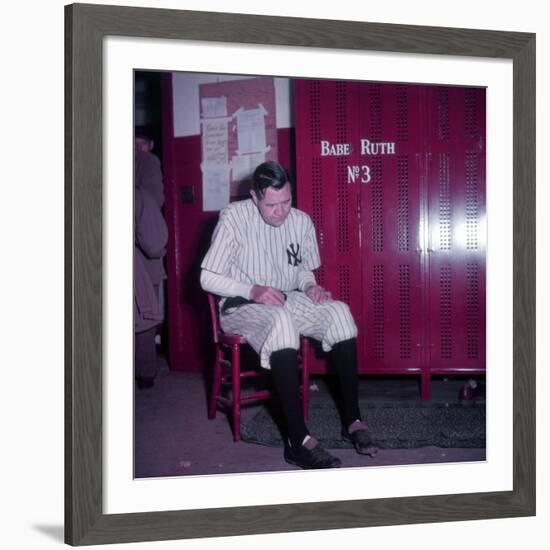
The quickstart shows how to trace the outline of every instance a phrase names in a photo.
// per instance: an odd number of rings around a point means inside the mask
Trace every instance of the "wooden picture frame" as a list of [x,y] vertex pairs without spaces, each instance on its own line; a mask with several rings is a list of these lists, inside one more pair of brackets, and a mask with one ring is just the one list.
[[[110,6],[78,4],[66,6],[65,19],[66,60],[65,161],[65,389],[65,534],[67,544],[80,545],[298,531],[527,516],[535,514],[535,34],[416,26]],[[513,297],[514,310],[513,329],[513,490],[508,491],[291,504],[119,514],[103,514],[102,376],[102,267],[103,257],[102,216],[102,108],[103,40],[107,35],[136,37],[365,50],[510,59],[513,63],[513,184],[514,188]]]

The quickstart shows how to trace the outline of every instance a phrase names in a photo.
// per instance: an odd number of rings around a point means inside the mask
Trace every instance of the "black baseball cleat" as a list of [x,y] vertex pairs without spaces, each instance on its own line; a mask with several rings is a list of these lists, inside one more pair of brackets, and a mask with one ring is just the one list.
[[285,445],[284,454],[284,458],[286,462],[297,466],[303,469],[314,469],[337,468],[341,467],[341,460],[327,452],[318,442],[315,447],[311,449],[306,448],[303,444],[297,448],[293,448],[287,444]]
[[344,440],[350,441],[353,445],[357,453],[367,455],[373,457],[378,451],[378,447],[374,443],[371,437],[366,429],[358,429],[350,433],[345,427],[342,431],[342,436]]

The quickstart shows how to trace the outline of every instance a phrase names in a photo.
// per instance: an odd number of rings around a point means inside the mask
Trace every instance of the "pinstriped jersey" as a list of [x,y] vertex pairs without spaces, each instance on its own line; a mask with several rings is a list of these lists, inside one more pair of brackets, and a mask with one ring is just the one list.
[[300,290],[305,281],[316,281],[310,272],[320,266],[320,257],[313,223],[307,214],[293,207],[282,225],[278,227],[271,226],[264,221],[257,207],[252,200],[248,199],[230,204],[220,212],[220,218],[214,232],[210,248],[200,266],[205,270],[228,277],[237,282],[250,285],[270,286],[283,291]]

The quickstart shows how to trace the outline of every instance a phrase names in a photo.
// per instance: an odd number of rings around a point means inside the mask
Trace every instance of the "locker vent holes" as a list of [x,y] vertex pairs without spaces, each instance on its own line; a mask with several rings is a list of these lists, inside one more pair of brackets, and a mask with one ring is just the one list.
[[477,359],[479,351],[479,304],[478,300],[479,290],[479,273],[477,264],[467,264],[466,275],[467,279],[466,300],[467,334],[467,351],[468,359]]
[[336,85],[336,135],[337,143],[348,143],[347,128],[347,86],[345,82],[338,82]]
[[477,109],[476,90],[469,89],[465,91],[465,131],[466,137],[475,138],[478,132],[477,127]]
[[478,247],[478,220],[479,214],[478,191],[478,161],[476,152],[468,152],[465,159],[466,169],[466,199],[465,203],[466,213],[466,248],[469,250],[476,250]]
[[374,317],[373,321],[373,345],[374,357],[377,359],[383,359],[384,357],[385,342],[384,311],[384,266],[380,265],[373,265],[373,313]]
[[[347,166],[348,163],[346,157],[337,157],[337,172],[336,176],[337,184],[337,200],[338,232],[337,247],[339,252],[349,252],[348,211]],[[343,82],[336,83],[336,137],[338,143],[348,143],[347,128],[347,84]]]
[[399,251],[409,251],[410,242],[409,241],[409,184],[408,161],[408,157],[404,156],[399,156],[397,160],[398,190],[398,204],[397,211],[398,233],[398,247]]
[[338,232],[337,247],[339,252],[348,252],[350,249],[350,245],[348,219],[349,206],[348,195],[349,194],[347,180],[347,160],[344,158],[337,158],[337,198]]
[[408,107],[407,86],[397,86],[397,142],[408,142]]
[[312,145],[316,145],[320,143],[321,139],[320,118],[321,115],[320,104],[321,93],[320,88],[320,82],[312,81],[309,89],[310,97],[310,123],[311,141]]
[[351,288],[350,277],[350,269],[348,265],[339,265],[339,300],[344,302],[350,305],[350,292]]
[[440,347],[441,359],[452,359],[452,317],[451,294],[451,266],[442,266],[440,269]]
[[439,246],[440,250],[451,250],[452,239],[451,222],[451,196],[450,173],[450,157],[449,153],[440,153],[439,158],[439,237],[440,241]]
[[400,335],[400,359],[411,359],[411,327],[410,294],[410,269],[408,265],[399,265],[399,309],[400,327],[399,331]]
[[447,88],[440,88],[438,91],[438,116],[439,138],[441,140],[449,140],[449,92]]
[[315,276],[317,284],[323,287],[325,287],[325,276],[324,267],[322,266],[315,272]]
[[381,92],[380,85],[372,85],[371,88],[370,102],[371,116],[371,132],[372,140],[377,141],[381,141],[382,137],[382,121],[381,98]]
[[384,212],[383,205],[382,167],[381,159],[374,157],[371,162],[371,173],[373,177],[371,181],[372,199],[372,250],[376,252],[382,252],[384,249],[383,212]]
[[322,249],[324,245],[323,207],[323,187],[321,163],[320,158],[314,158],[312,161],[311,171],[312,191],[312,220],[316,228],[319,247]]

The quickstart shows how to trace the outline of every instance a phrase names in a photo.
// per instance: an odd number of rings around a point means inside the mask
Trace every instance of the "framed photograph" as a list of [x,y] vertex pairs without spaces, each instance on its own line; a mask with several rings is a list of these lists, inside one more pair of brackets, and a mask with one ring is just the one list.
[[[360,527],[535,515],[535,38],[534,34],[245,15],[75,4],[66,7],[66,512],[66,543],[79,545]],[[243,477],[181,479],[189,488],[187,502],[163,499],[169,491],[164,480],[148,480],[148,509],[136,505],[127,512],[110,497],[117,489],[135,491],[131,469],[132,450],[119,435],[131,421],[132,383],[111,365],[132,362],[126,342],[132,339],[131,304],[126,293],[117,293],[112,279],[120,270],[122,287],[129,285],[121,261],[131,262],[131,252],[111,246],[113,241],[132,242],[131,201],[133,120],[132,88],[135,71],[181,71],[337,79],[438,84],[410,62],[418,57],[441,65],[430,71],[444,71],[444,64],[486,62],[484,69],[470,68],[461,81],[444,80],[449,85],[487,86],[487,109],[493,109],[487,119],[508,118],[513,137],[508,156],[505,142],[495,163],[496,137],[489,148],[488,172],[510,178],[509,206],[504,200],[489,202],[488,218],[496,220],[501,212],[506,230],[499,234],[489,231],[489,242],[507,241],[511,271],[501,276],[510,283],[503,287],[513,305],[506,315],[510,347],[502,346],[510,371],[509,400],[490,395],[492,411],[504,417],[511,444],[498,447],[503,469],[510,472],[510,485],[503,489],[445,486],[455,472],[467,472],[468,464],[456,464],[434,476],[427,489],[407,488],[399,497],[364,489],[381,473],[364,468],[340,472],[318,472],[335,487],[337,475],[342,490],[314,490],[313,477],[297,472],[283,491],[282,477],[266,479],[261,498],[242,488]],[[252,110],[241,123],[248,140],[239,144],[244,155],[265,154],[272,145],[252,137],[250,121],[266,113]],[[227,108],[216,89],[204,87],[204,110],[216,115]],[[499,75],[508,71],[511,90],[501,98],[491,93]],[[338,156],[347,143],[324,143],[319,154]],[[341,60],[338,74],[322,74],[330,56]],[[392,145],[379,140],[362,144],[367,155],[374,146],[393,151]],[[488,312],[499,297],[488,280]],[[348,167],[348,179],[371,175],[360,165],[356,173]],[[265,59],[267,48],[272,49],[266,70],[256,69]],[[211,194],[208,208],[218,209],[217,198]],[[220,48],[234,59],[230,70]],[[111,415],[121,402],[122,420]],[[234,168],[244,174],[242,154]],[[209,128],[214,146],[219,127]],[[380,72],[382,67],[394,65],[394,74]],[[121,210],[127,209],[129,223],[122,222]],[[396,61],[395,55],[405,56],[408,62]],[[501,61],[512,65],[508,69],[498,66]],[[300,60],[293,67],[289,56]],[[497,64],[493,76],[490,59]],[[211,189],[217,181],[210,173]],[[240,195],[236,187],[230,197]],[[218,153],[210,146],[213,159]]]

